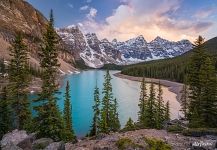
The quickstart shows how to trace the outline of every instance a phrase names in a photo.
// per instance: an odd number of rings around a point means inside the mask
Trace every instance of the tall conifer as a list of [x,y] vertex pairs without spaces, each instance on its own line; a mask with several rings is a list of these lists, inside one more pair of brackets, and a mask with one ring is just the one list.
[[13,121],[14,128],[19,129],[23,129],[30,130],[30,129],[32,122],[31,116],[30,103],[28,99],[28,86],[30,79],[30,75],[28,71],[28,55],[27,48],[23,41],[22,34],[18,33],[14,40],[10,49],[10,54],[11,58],[9,68],[9,75],[8,98],[11,102],[13,113]]
[[66,88],[65,96],[64,107],[64,117],[65,131],[66,135],[65,136],[65,140],[67,141],[71,141],[76,139],[73,128],[72,123],[72,108],[71,103],[70,88],[69,81],[67,81]]
[[158,92],[156,104],[156,126],[159,130],[160,129],[163,127],[163,123],[165,119],[164,116],[165,112],[165,108],[164,104],[163,97],[162,98],[163,92],[162,87],[160,82],[159,80],[158,87]]
[[168,100],[166,104],[165,115],[165,120],[168,121],[170,120],[170,105]]
[[99,131],[100,119],[100,107],[99,109],[100,103],[99,90],[100,89],[96,86],[94,90],[94,104],[92,108],[93,108],[93,113],[94,113],[93,117],[93,121],[91,127],[90,136],[93,136],[98,135]]
[[153,82],[152,81],[150,88],[150,92],[149,97],[147,103],[147,107],[145,115],[146,121],[147,125],[146,123],[146,127],[151,128],[156,128],[156,99],[155,95],[156,95]]
[[112,79],[110,75],[109,70],[108,71],[107,69],[106,74],[104,77],[103,90],[102,94],[103,94],[102,104],[101,113],[100,128],[100,132],[104,133],[108,133],[111,131],[115,131],[119,130],[120,127],[118,126],[120,125],[118,116],[117,107],[118,106],[117,103],[116,99],[114,99],[112,91],[111,79]]
[[182,87],[181,95],[182,93],[181,98],[181,111],[183,112],[185,120],[187,117],[188,110],[189,104],[189,100],[188,99],[189,93],[188,88],[186,82],[186,80],[184,80],[183,89]]
[[144,127],[146,125],[145,120],[145,110],[147,106],[147,90],[146,85],[145,78],[143,75],[142,81],[140,87],[141,91],[140,92],[140,97],[138,107],[139,105],[138,120],[139,125],[143,126]]
[[35,101],[38,105],[34,108],[37,112],[37,118],[36,118],[38,126],[38,132],[39,136],[45,137],[49,137],[55,140],[60,140],[64,139],[64,124],[62,116],[58,108],[57,103],[57,99],[56,95],[58,91],[58,87],[57,80],[56,78],[59,65],[58,60],[58,54],[57,45],[58,41],[57,39],[57,35],[54,28],[54,21],[53,14],[52,10],[51,10],[49,23],[48,23],[45,34],[44,35],[44,42],[41,50],[39,54],[41,62],[40,63],[42,70],[42,91],[39,95],[39,98]]
[[6,87],[4,87],[2,91],[0,93],[0,140],[2,136],[6,133],[12,129],[12,118],[11,118],[12,116],[11,111],[12,113],[11,106],[10,101],[9,101]]
[[200,74],[199,76],[202,87],[201,88],[201,111],[200,109],[202,121],[203,122],[201,126],[211,128],[217,127],[217,78],[214,64],[210,58],[208,57],[207,57],[204,63],[204,65],[203,63],[200,70]]
[[[191,61],[188,68],[188,76],[189,92],[190,90],[189,97],[189,112],[188,117],[190,122],[199,122],[191,119],[200,119],[195,117],[192,117],[196,115],[196,114],[192,114],[195,112],[199,116],[201,115],[201,99],[201,89],[203,85],[201,84],[199,76],[200,74],[200,70],[203,63],[204,65],[204,62],[207,56],[202,45],[204,42],[204,38],[200,36],[199,36],[197,40],[195,42],[195,49],[193,50],[193,54],[191,58]],[[195,110],[196,108],[196,112]]]

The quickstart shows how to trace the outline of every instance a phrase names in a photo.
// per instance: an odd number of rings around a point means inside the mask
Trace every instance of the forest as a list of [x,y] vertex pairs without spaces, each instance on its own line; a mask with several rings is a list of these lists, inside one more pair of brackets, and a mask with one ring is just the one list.
[[[179,82],[184,82],[184,77],[187,73],[189,69],[188,67],[189,65],[190,60],[194,50],[192,50],[180,56],[173,58],[151,61],[127,66],[123,67],[121,73],[127,75],[134,76],[138,76],[142,77],[143,75],[150,78],[164,79]],[[217,38],[212,38],[214,39],[209,40],[204,43],[203,42],[202,48],[210,55],[213,60],[216,70],[217,68]],[[114,68],[119,68],[116,66],[114,66]]]

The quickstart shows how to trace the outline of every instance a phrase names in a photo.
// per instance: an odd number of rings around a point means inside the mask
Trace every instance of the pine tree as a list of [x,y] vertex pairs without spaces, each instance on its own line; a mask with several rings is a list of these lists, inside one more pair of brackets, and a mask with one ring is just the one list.
[[136,129],[133,121],[130,117],[126,124],[123,130],[126,131],[131,131]]
[[203,123],[200,125],[205,127],[212,128],[217,127],[217,78],[215,70],[215,67],[213,63],[209,57],[208,56],[203,65],[201,66],[199,78],[202,86],[201,89],[201,111],[200,109],[201,116]]
[[[188,92],[188,88],[186,84],[186,82],[184,82],[184,83],[181,93],[182,94],[181,97],[180,102],[181,100],[181,111],[183,112],[185,120],[186,119],[187,119],[188,110],[189,104],[189,100],[188,99],[189,95]],[[187,80],[183,80],[185,81]]]
[[163,92],[162,87],[160,82],[159,80],[158,86],[158,90],[157,101],[156,108],[157,106],[156,111],[156,125],[157,129],[161,129],[163,127],[163,123],[165,119],[164,117],[165,111],[165,109],[162,94],[163,96]]
[[188,68],[188,76],[189,92],[190,90],[189,97],[189,111],[188,118],[190,122],[198,122],[191,119],[199,119],[199,118],[192,117],[196,115],[192,114],[196,111],[193,110],[196,109],[199,116],[201,115],[201,89],[203,85],[201,85],[200,78],[199,79],[200,71],[201,67],[205,60],[207,56],[202,45],[204,42],[204,38],[200,36],[199,36],[197,40],[195,42],[195,49],[193,50],[193,54],[191,58],[191,61]]
[[104,85],[102,94],[104,94],[102,101],[101,117],[100,128],[100,132],[105,133],[109,133],[110,129],[111,123],[110,121],[112,116],[111,115],[111,108],[113,96],[112,93],[111,77],[108,70],[107,69],[106,75],[104,77],[104,81],[103,85]]
[[30,76],[28,70],[28,55],[27,48],[23,41],[22,35],[19,32],[15,38],[10,49],[10,54],[11,58],[9,68],[9,84],[8,88],[9,96],[8,98],[11,102],[13,113],[13,117],[14,123],[13,121],[14,128],[19,129],[23,129],[30,130],[30,128],[32,124],[31,112],[30,107],[30,103],[28,99],[28,85],[30,80]]
[[104,86],[102,94],[104,95],[102,101],[101,117],[100,124],[100,132],[105,133],[109,133],[111,131],[115,131],[120,130],[117,128],[121,128],[119,126],[120,123],[119,122],[117,108],[117,103],[116,99],[113,98],[112,87],[111,83],[111,79],[112,79],[109,73],[109,70],[107,70],[106,75],[104,77]]
[[165,121],[169,121],[170,119],[170,105],[168,100],[166,104],[165,115]]
[[64,107],[64,115],[65,131],[66,135],[65,136],[65,141],[71,141],[76,139],[76,136],[75,136],[72,124],[72,108],[70,100],[71,101],[70,93],[68,92],[70,92],[70,88],[69,81],[67,81],[65,96]]
[[120,130],[121,125],[120,124],[118,110],[117,112],[118,105],[116,97],[114,100],[114,104],[112,104],[112,106],[111,111],[112,109],[111,116],[111,125],[110,130],[114,132],[116,132]]
[[149,97],[147,103],[147,108],[145,112],[145,113],[146,122],[145,120],[146,124],[147,122],[146,127],[151,128],[156,128],[156,102],[155,93],[154,84],[152,83],[151,82],[150,91]]
[[8,99],[7,90],[5,86],[0,94],[0,139],[1,139],[3,135],[12,129],[12,121],[11,123],[12,117],[11,119],[12,115],[11,112],[12,112],[11,108],[10,101],[8,101]]
[[99,90],[100,89],[96,86],[94,90],[94,102],[93,111],[94,113],[93,120],[90,133],[89,136],[93,136],[98,135],[99,131],[100,119],[100,107],[99,109],[100,103]]
[[146,125],[145,120],[145,110],[147,103],[147,90],[146,85],[145,78],[143,75],[143,77],[140,88],[141,89],[139,102],[138,107],[139,105],[138,120],[139,125],[143,126],[144,127]]
[[46,29],[46,33],[44,35],[44,42],[41,50],[39,54],[41,62],[40,63],[42,70],[42,91],[39,95],[39,98],[35,101],[38,105],[34,108],[37,112],[37,117],[36,119],[38,127],[38,132],[39,136],[43,137],[47,137],[51,138],[55,140],[64,140],[64,134],[63,136],[64,130],[64,125],[63,118],[58,108],[57,103],[58,98],[54,95],[58,93],[58,85],[56,82],[56,77],[59,65],[58,60],[58,53],[57,46],[58,42],[56,33],[54,28],[54,24],[53,13],[51,9],[49,24],[48,22],[48,24]]

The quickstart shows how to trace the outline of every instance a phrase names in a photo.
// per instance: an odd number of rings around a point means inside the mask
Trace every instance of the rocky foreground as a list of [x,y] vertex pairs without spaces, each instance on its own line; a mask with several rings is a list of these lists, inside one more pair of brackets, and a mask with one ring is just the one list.
[[[82,140],[75,144],[69,143],[59,142],[55,142],[51,139],[47,138],[43,138],[37,139],[36,134],[27,134],[26,131],[21,131],[15,130],[10,133],[7,133],[3,138],[1,142],[1,146],[2,150],[60,150],[115,150],[122,149],[133,150],[133,149],[142,150],[148,149],[148,145],[144,139],[147,138],[156,138],[161,140],[170,145],[172,149],[177,150],[183,150],[190,149],[188,150],[200,149],[215,150],[217,146],[217,137],[215,136],[193,137],[189,137],[178,134],[170,133],[164,130],[144,129],[141,130],[131,131],[123,133],[113,133],[109,135],[100,135],[94,138],[86,138]],[[118,141],[122,139],[129,141],[121,148],[117,146]]]

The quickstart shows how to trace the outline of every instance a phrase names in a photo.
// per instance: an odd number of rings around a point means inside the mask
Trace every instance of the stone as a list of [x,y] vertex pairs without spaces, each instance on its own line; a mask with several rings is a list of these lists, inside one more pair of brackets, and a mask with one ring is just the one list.
[[64,142],[55,142],[50,144],[44,149],[47,150],[65,150],[65,146]]
[[24,150],[32,150],[32,144],[35,139],[36,141],[36,135],[37,134],[33,133],[29,135],[28,136],[28,137],[16,145],[19,147],[23,149]]
[[45,149],[46,147],[52,143],[53,143],[53,140],[49,138],[43,138],[39,139],[33,142],[33,150]]
[[14,130],[11,132],[4,135],[1,142],[1,148],[5,148],[4,147],[12,144],[16,146],[16,145],[28,137],[27,133],[25,132],[27,131],[21,130],[20,131],[16,129],[17,130]]
[[8,144],[3,147],[2,146],[2,150],[23,150],[23,149],[17,146],[11,142],[10,143],[6,143]]

